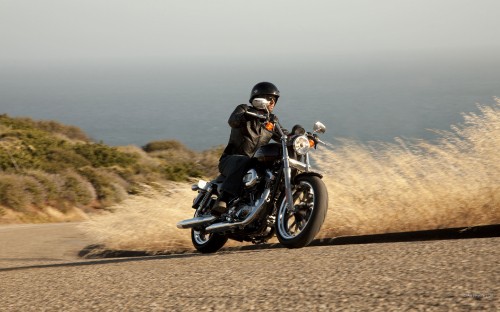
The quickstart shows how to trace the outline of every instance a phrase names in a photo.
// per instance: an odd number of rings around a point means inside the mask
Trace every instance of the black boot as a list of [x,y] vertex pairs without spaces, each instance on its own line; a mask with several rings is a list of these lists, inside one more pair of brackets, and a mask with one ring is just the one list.
[[211,212],[211,213],[216,216],[220,216],[221,215],[227,211],[227,204],[224,200],[220,199],[218,199],[214,204],[212,207]]
[[235,199],[235,196],[227,192],[223,191],[219,198],[218,199],[214,204],[211,210],[213,214],[219,216],[227,212],[229,207],[234,199]]

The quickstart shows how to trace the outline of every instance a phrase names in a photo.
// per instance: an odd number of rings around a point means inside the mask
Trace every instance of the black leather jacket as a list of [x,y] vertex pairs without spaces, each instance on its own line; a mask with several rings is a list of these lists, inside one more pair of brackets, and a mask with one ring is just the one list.
[[[256,109],[245,104],[242,104],[237,106],[229,118],[228,122],[231,128],[231,132],[229,141],[223,153],[222,157],[229,155],[244,155],[252,157],[256,150],[261,146],[269,143],[272,138],[278,141],[280,136],[278,134],[268,130],[263,126],[261,121],[245,114],[246,110],[257,112]],[[271,113],[271,118],[277,122],[277,118]]]

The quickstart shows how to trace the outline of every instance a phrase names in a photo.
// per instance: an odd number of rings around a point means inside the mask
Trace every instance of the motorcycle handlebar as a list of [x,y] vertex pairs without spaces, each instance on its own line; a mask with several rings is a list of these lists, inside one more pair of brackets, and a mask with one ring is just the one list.
[[252,116],[261,120],[267,120],[268,117],[264,115],[248,111],[246,111],[245,114],[251,116]]

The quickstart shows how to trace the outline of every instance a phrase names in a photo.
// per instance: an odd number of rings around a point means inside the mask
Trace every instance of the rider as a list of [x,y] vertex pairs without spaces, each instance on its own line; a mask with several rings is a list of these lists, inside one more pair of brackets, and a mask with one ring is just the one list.
[[247,111],[259,114],[267,114],[266,110],[260,110],[255,107],[257,100],[268,104],[266,109],[271,113],[273,110],[280,95],[278,88],[273,84],[269,82],[259,82],[252,88],[249,101],[253,106],[244,104],[238,105],[229,118],[228,122],[231,128],[231,132],[229,141],[219,161],[219,171],[225,178],[221,188],[223,192],[211,211],[217,214],[221,214],[227,211],[227,207],[231,200],[239,196],[243,186],[242,180],[248,169],[251,158],[260,146],[267,144],[273,138],[278,141],[280,139],[274,131],[274,123],[278,122],[274,115],[270,114],[270,123],[264,124],[256,117],[246,114]]

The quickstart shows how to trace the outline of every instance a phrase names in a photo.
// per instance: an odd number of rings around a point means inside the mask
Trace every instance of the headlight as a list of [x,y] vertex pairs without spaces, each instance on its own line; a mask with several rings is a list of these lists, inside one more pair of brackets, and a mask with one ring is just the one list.
[[310,144],[308,139],[307,136],[303,135],[304,136],[299,136],[294,139],[293,143],[293,147],[296,152],[300,155],[304,155],[308,152],[310,148]]

